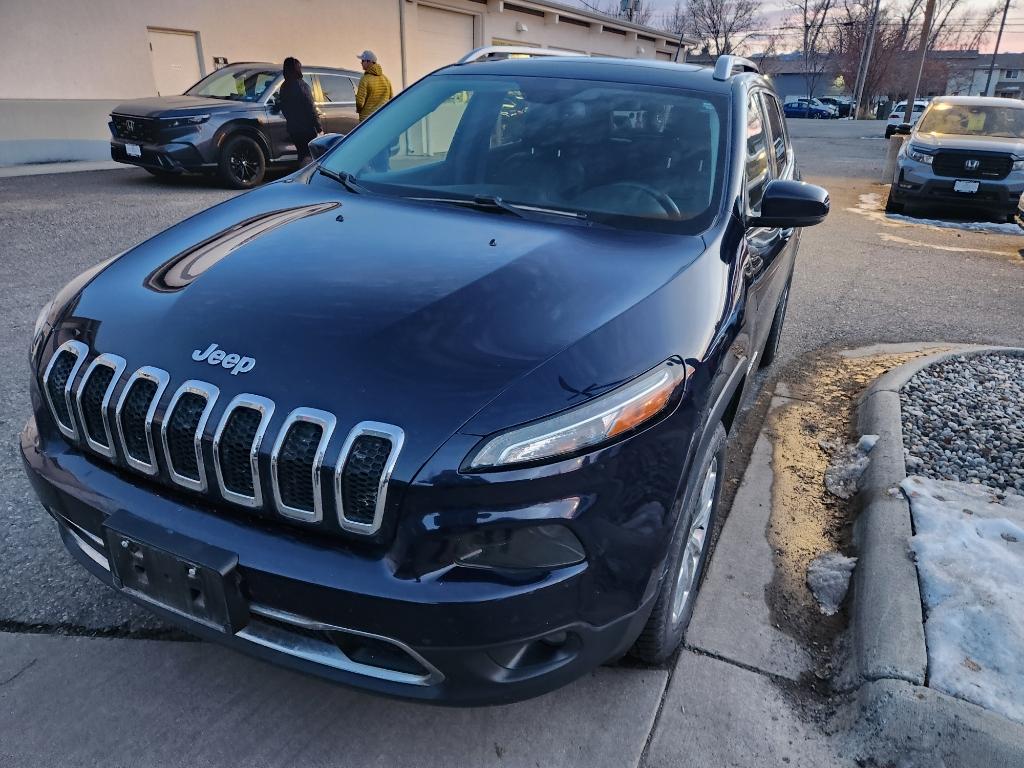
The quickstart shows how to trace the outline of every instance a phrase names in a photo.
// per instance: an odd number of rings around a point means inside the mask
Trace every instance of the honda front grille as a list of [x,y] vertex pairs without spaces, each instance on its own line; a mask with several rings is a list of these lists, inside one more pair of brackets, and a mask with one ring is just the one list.
[[[126,377],[127,361],[113,354],[101,354],[88,361],[89,349],[85,344],[70,340],[56,349],[42,376],[42,389],[51,414],[63,436],[116,465],[125,466],[165,483],[216,497],[247,508],[274,511],[283,517],[308,523],[323,523],[329,501],[333,499],[337,523],[342,529],[364,535],[374,535],[382,525],[391,475],[404,441],[404,432],[396,426],[377,422],[360,422],[348,432],[335,463],[325,466],[338,419],[327,411],[303,407],[293,409],[276,429],[269,453],[269,478],[262,473],[261,448],[272,441],[267,434],[275,413],[275,402],[247,392],[234,397],[220,413],[215,430],[211,420],[220,400],[220,388],[199,380],[186,380],[163,402],[171,384],[169,373],[158,368],[142,366]],[[207,464],[212,456],[213,481]],[[265,491],[273,498],[264,505]]]

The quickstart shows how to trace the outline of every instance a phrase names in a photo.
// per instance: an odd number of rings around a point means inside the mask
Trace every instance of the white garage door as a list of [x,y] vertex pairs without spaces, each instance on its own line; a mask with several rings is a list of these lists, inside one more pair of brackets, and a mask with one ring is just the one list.
[[416,7],[417,21],[417,36],[415,49],[416,53],[410,67],[411,82],[436,69],[455,62],[475,47],[474,23],[475,19],[473,15],[422,5]]
[[191,32],[177,32],[149,29],[148,34],[154,78],[158,95],[164,96],[181,94],[193,85],[201,78],[201,74],[196,34]]

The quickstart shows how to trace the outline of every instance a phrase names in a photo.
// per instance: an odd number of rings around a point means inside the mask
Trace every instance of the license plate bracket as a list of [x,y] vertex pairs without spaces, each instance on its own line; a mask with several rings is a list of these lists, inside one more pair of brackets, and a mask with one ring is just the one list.
[[218,631],[232,634],[245,627],[249,620],[248,606],[242,594],[236,554],[174,532],[121,510],[109,516],[104,523],[103,531],[109,554],[111,573],[116,587],[136,598]]
[[964,180],[955,180],[953,187],[954,191],[960,193],[972,194],[978,191],[980,184],[978,181]]

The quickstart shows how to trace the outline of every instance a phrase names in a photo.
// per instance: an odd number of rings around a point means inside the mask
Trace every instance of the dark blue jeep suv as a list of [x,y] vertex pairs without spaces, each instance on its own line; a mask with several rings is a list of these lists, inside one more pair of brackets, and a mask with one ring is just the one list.
[[776,356],[801,227],[821,222],[829,211],[826,191],[799,181],[778,98],[750,63],[724,56],[713,70],[671,63],[553,57],[456,64],[425,77],[346,136],[318,139],[318,161],[288,177],[212,208],[91,269],[68,285],[39,316],[31,348],[33,414],[20,437],[25,467],[70,552],[96,577],[169,621],[253,655],[378,693],[451,704],[500,703],[543,693],[628,652],[655,664],[675,652],[694,606],[722,482],[726,436],[755,371]]

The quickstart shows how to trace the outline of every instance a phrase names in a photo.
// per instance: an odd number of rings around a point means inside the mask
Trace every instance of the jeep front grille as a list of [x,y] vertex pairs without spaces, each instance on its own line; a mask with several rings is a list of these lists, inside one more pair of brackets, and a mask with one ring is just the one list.
[[[350,430],[331,466],[325,464],[338,421],[331,412],[301,406],[290,411],[271,437],[267,434],[275,413],[275,402],[247,392],[234,397],[218,416],[216,430],[211,427],[221,391],[212,384],[196,380],[185,381],[163,402],[171,380],[167,371],[144,366],[125,378],[126,360],[111,354],[97,355],[80,374],[89,352],[87,345],[72,341],[59,346],[48,363],[41,381],[48,407],[62,434],[93,453],[166,483],[306,523],[325,523],[329,502],[335,505],[331,525],[363,535],[375,534],[382,525],[391,475],[405,439],[399,427],[377,422],[360,422]],[[212,456],[213,481],[207,463]],[[263,503],[268,492],[274,501]]]
[[335,482],[339,519],[343,528],[357,532],[369,534],[377,531],[381,524],[384,511],[385,491],[404,439],[404,432],[395,426],[374,422],[362,422],[355,427],[349,435],[337,466]]
[[85,372],[77,393],[77,404],[83,436],[90,448],[107,457],[113,457],[115,453],[108,415],[111,396],[114,388],[124,370],[126,364],[124,359],[113,355],[100,355],[94,359]]

